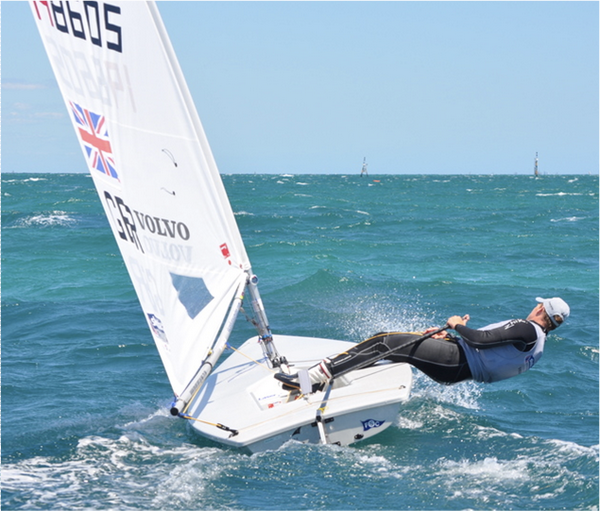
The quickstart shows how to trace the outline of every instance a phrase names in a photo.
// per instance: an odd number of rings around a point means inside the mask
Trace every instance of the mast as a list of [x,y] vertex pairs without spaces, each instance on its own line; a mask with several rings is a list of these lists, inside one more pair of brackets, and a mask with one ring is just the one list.
[[536,155],[534,163],[534,176],[536,177],[539,175],[538,170],[538,152],[536,152]]
[[249,280],[247,289],[250,292],[252,305],[256,318],[254,325],[258,331],[261,347],[265,356],[270,362],[273,368],[280,367],[287,368],[287,360],[278,353],[273,341],[272,335],[264,306],[258,290],[258,276],[252,275]]

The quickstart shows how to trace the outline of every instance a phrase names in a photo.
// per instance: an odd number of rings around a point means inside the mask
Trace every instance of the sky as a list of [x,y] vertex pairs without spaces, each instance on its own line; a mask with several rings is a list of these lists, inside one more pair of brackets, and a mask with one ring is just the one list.
[[[599,2],[392,2],[168,2],[157,2],[184,73],[221,173],[359,174],[365,156],[372,174],[532,174],[537,151],[541,174],[599,174]],[[88,172],[27,3],[1,1],[1,172]]]

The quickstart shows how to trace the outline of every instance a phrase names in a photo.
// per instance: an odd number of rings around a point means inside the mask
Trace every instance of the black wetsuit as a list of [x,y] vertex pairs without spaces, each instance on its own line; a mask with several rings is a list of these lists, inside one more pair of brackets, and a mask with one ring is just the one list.
[[[395,350],[384,360],[409,363],[439,383],[452,384],[473,378],[463,348],[456,339],[449,337],[442,339],[429,338],[415,344],[409,344],[421,335],[408,333],[379,333],[355,346],[346,352],[341,353],[331,359],[329,366],[333,377],[340,376],[358,367],[364,367],[372,360],[379,359],[382,354]],[[507,326],[485,330],[476,330],[463,326],[457,326],[456,331],[460,333],[464,342],[479,349],[490,349],[511,344],[520,351],[528,351],[535,343],[537,336],[535,329],[530,322],[523,320],[515,320]]]

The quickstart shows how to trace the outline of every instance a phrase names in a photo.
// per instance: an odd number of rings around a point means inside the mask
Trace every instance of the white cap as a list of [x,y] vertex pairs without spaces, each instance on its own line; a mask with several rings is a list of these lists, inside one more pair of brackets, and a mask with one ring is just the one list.
[[545,310],[554,326],[557,327],[563,322],[558,323],[555,319],[555,316],[559,316],[562,320],[564,322],[568,317],[570,313],[570,309],[568,305],[565,301],[560,298],[556,297],[547,299],[538,297],[537,296],[536,301],[542,303],[544,306]]

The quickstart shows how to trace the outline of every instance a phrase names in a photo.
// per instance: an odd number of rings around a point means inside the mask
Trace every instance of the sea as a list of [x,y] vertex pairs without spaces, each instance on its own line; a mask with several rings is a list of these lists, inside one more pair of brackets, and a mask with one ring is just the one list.
[[[444,324],[449,315],[471,315],[470,327],[528,315],[539,297],[562,297],[572,307],[568,322],[549,335],[543,359],[524,375],[493,384],[466,382],[451,386],[437,384],[416,370],[411,399],[400,408],[393,425],[376,437],[347,447],[290,442],[276,450],[251,455],[201,438],[181,419],[170,417],[171,389],[91,179],[86,174],[2,174],[2,358],[1,509],[226,510],[599,510],[599,175],[339,175],[223,175],[223,179],[259,285],[273,332],[356,341],[383,330],[417,330]],[[236,323],[230,342],[236,347],[255,334],[242,314]]]

